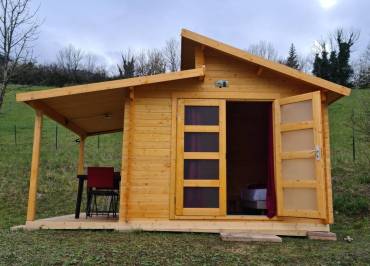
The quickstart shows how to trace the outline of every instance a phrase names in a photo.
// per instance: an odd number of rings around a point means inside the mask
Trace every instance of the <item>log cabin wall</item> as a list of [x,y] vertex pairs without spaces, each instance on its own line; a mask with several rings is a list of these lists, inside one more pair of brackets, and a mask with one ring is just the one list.
[[[261,68],[252,64],[235,59],[210,48],[204,48],[204,61],[206,72],[204,80],[183,80],[139,87],[135,89],[134,134],[133,139],[134,145],[129,157],[130,171],[130,180],[127,215],[129,219],[140,219],[144,218],[159,219],[167,219],[174,218],[173,204],[174,200],[174,171],[176,144],[174,131],[176,122],[176,97],[195,98],[199,95],[210,98],[222,95],[226,98],[233,97],[238,93],[248,94],[256,98],[270,96],[276,98],[291,96],[308,92],[319,90],[319,88],[314,86],[305,84]],[[225,88],[219,88],[215,87],[215,81],[220,79],[228,80],[229,86]]]

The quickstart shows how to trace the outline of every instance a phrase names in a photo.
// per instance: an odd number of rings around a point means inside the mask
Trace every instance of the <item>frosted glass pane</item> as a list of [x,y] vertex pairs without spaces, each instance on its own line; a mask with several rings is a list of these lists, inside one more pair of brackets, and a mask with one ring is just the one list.
[[219,206],[219,190],[218,188],[210,187],[185,187],[184,190],[184,208],[218,208]]
[[218,125],[219,123],[219,107],[217,106],[185,106],[185,125]]
[[313,158],[310,158],[306,159],[300,159],[282,160],[282,173],[283,179],[294,180],[300,179],[309,180],[314,180],[315,178],[315,159]]
[[285,188],[284,190],[283,188],[284,202],[284,209],[291,210],[317,210],[316,190],[312,188]]
[[300,151],[309,150],[313,150],[314,148],[314,142],[313,129],[303,129],[305,130],[301,130],[282,132],[282,151],[285,152]]
[[208,160],[204,159],[185,159],[184,162],[184,179],[202,179],[206,180],[219,179],[219,160],[215,159]]
[[312,100],[308,100],[306,101],[305,101],[294,103],[283,105],[281,107],[281,123],[291,123],[303,121],[309,121],[313,120]]

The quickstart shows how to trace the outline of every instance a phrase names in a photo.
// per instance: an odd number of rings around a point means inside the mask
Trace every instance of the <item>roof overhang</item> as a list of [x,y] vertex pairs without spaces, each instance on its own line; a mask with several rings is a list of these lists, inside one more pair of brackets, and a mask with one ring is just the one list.
[[191,68],[195,63],[188,58],[194,58],[194,45],[199,44],[219,51],[223,53],[247,62],[257,65],[263,69],[267,69],[311,85],[318,87],[331,93],[330,98],[333,101],[341,97],[350,95],[351,89],[317,77],[302,72],[289,67],[288,66],[271,61],[258,56],[253,55],[245,51],[212,39],[183,28],[181,34],[182,38],[181,42],[182,46],[182,66],[181,64],[182,69],[186,69]]
[[41,111],[47,116],[82,137],[93,135],[122,131],[123,127],[124,104],[128,89],[133,88],[143,88],[147,85],[174,81],[179,80],[204,77],[205,72],[204,67],[200,68],[168,73],[103,82],[45,90],[20,93],[16,94],[16,100],[20,102],[24,102],[33,108]]

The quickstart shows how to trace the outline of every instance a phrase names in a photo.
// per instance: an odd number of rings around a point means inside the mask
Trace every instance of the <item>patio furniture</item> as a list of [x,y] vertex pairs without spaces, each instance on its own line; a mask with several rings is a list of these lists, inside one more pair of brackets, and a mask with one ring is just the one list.
[[[112,213],[113,217],[117,217],[118,196],[119,198],[118,186],[118,182],[115,182],[114,173],[114,167],[88,167],[87,182],[87,196],[86,213],[86,217],[91,217],[94,215],[108,215],[108,216]],[[107,204],[106,208],[100,208],[98,202],[98,198],[104,198]]]

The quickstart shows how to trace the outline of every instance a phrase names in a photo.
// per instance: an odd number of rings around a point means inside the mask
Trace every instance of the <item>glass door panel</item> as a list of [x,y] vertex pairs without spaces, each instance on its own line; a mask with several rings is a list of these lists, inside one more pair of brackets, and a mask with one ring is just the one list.
[[322,152],[321,105],[320,92],[314,92],[276,100],[274,104],[275,126],[275,149],[276,179],[278,215],[283,216],[305,217],[312,218],[326,218],[325,208],[324,179]]
[[178,104],[177,131],[177,164],[176,187],[176,215],[226,215],[226,181],[225,154],[226,150],[225,143],[225,100],[197,99],[179,99]]

